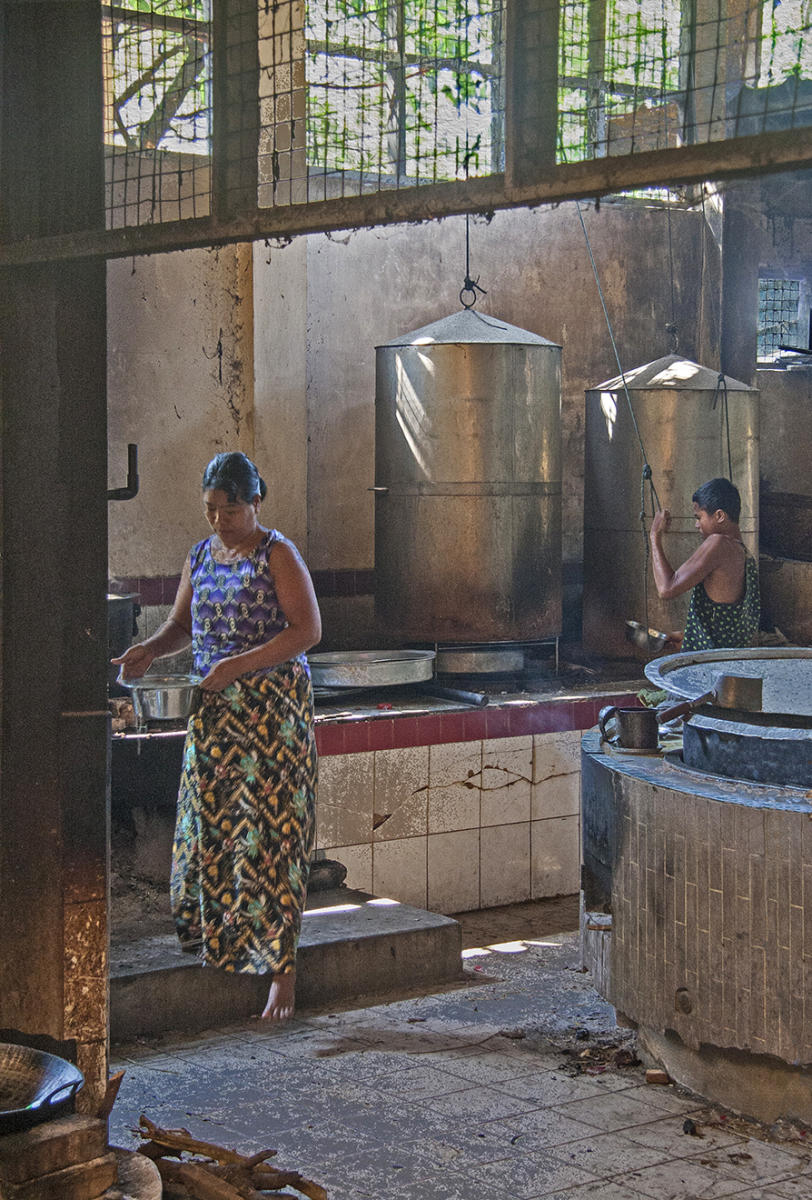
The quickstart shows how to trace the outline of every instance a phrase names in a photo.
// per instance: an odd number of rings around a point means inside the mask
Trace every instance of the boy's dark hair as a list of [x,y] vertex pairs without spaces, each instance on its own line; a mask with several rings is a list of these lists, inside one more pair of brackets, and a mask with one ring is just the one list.
[[724,511],[731,521],[738,523],[741,510],[741,499],[739,491],[728,479],[719,477],[710,480],[699,487],[692,496],[692,502],[696,503],[700,508],[711,514],[720,509]]

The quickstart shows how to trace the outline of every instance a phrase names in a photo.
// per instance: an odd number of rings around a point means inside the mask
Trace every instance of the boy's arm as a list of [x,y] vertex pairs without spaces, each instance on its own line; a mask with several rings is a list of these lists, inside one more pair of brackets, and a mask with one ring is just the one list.
[[670,517],[668,510],[663,510],[655,515],[650,534],[654,580],[660,598],[667,600],[682,595],[704,579],[723,561],[724,549],[724,540],[721,535],[711,534],[684,563],[675,570],[671,567],[662,545],[663,534],[668,528]]

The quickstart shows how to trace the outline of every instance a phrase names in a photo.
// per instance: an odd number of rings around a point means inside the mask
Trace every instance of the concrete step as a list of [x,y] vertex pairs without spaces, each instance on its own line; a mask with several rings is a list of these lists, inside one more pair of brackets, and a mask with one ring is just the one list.
[[[297,1005],[299,1009],[322,1006],[367,995],[378,995],[462,979],[460,924],[448,917],[343,887],[311,894],[304,915],[297,964]],[[236,975],[203,966],[194,956],[182,952],[172,932],[113,947],[111,954],[111,1037],[114,1042],[159,1035],[172,1031],[195,1032],[249,1018],[264,1008],[269,984],[267,976]]]

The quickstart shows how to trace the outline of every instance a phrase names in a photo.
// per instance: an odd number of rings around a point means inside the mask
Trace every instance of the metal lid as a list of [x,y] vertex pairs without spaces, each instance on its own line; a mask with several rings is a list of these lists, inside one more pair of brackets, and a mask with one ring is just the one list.
[[462,310],[443,319],[392,339],[375,349],[384,349],[390,347],[407,346],[420,347],[440,344],[495,343],[543,346],[560,349],[559,345],[529,331],[509,324],[496,318],[470,310]]
[[[673,354],[624,372],[623,377],[618,376],[592,387],[588,391],[614,391],[623,389],[624,378],[629,391],[659,389],[697,391],[706,390],[714,392],[719,384],[720,371],[700,365],[686,358]],[[723,376],[727,391],[752,391],[757,390],[729,376]]]

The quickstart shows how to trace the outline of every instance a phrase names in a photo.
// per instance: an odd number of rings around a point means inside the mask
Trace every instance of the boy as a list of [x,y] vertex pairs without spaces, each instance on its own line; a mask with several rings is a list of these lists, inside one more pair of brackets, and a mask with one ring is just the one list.
[[656,512],[650,532],[653,572],[658,594],[663,599],[671,599],[692,589],[684,634],[672,634],[670,639],[677,649],[688,651],[747,646],[755,642],[759,626],[760,606],[757,564],[743,544],[738,524],[742,502],[737,488],[727,479],[715,478],[702,485],[692,496],[696,526],[703,539],[701,545],[675,572],[663,551],[662,539],[669,526],[671,513],[667,509]]

